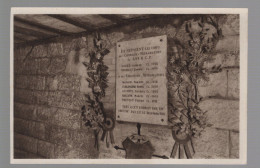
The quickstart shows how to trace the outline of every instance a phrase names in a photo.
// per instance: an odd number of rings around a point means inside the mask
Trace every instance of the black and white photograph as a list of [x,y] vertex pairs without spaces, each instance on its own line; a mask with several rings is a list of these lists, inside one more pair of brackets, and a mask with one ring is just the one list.
[[202,9],[196,8],[12,8],[11,21],[11,101],[11,112],[10,116],[11,128],[11,163],[34,164],[58,163],[89,164],[245,164],[247,155],[247,25],[248,10],[241,8],[206,8]]

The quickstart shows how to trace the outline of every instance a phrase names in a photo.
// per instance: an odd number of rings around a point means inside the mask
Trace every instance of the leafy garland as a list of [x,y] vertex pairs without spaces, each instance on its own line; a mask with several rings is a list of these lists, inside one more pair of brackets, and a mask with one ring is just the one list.
[[87,70],[87,74],[88,76],[86,79],[89,83],[88,87],[91,88],[92,92],[90,94],[86,94],[85,97],[87,98],[86,103],[87,104],[82,107],[82,113],[83,121],[85,122],[85,126],[94,130],[95,137],[96,139],[95,146],[98,150],[99,149],[98,138],[99,133],[101,129],[104,130],[106,129],[106,113],[105,113],[103,104],[101,100],[106,94],[105,90],[108,86],[108,82],[107,77],[109,73],[107,72],[108,68],[104,63],[103,60],[104,56],[108,54],[110,51],[106,48],[104,46],[103,39],[102,41],[101,36],[98,32],[93,39],[94,46],[94,50],[89,53],[89,58],[90,58],[89,62],[83,62],[83,63]]
[[197,20],[188,21],[182,26],[185,26],[185,33],[189,38],[183,42],[178,44],[175,52],[168,57],[168,76],[169,106],[169,122],[176,134],[185,134],[191,137],[198,137],[205,128],[212,125],[208,123],[206,115],[207,111],[203,111],[199,106],[200,102],[204,99],[199,95],[198,84],[202,81],[209,81],[208,76],[211,71],[204,68],[204,63],[213,59],[214,50],[219,39],[223,37],[221,28],[219,28],[218,22],[219,16],[200,16]]

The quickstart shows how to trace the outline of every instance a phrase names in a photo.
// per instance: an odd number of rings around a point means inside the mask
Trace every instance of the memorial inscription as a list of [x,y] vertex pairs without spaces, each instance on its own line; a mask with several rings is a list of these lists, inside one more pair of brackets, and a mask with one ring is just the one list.
[[167,57],[167,36],[158,36],[154,37],[122,42],[117,43],[116,79],[116,119],[120,121],[135,122],[162,125],[167,125],[168,120],[167,107],[167,81],[166,77]]

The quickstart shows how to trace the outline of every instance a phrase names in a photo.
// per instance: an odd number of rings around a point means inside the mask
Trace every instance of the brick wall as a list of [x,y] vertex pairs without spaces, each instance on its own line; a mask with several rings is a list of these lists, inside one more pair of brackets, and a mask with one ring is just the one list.
[[[80,109],[84,102],[84,93],[90,92],[86,79],[86,70],[82,63],[88,60],[88,53],[93,47],[92,41],[93,37],[89,35],[85,38],[70,38],[58,39],[54,42],[50,43],[24,47],[15,49],[14,54],[14,144],[15,158],[124,158],[126,152],[122,151],[116,151],[111,145],[108,149],[103,142],[102,144],[99,152],[94,149],[94,136],[92,131],[84,127],[82,122]],[[200,94],[206,98],[201,104],[201,108],[208,111],[208,117],[213,126],[205,130],[205,133],[199,138],[194,140],[195,148],[196,152],[194,158],[239,158],[239,26],[239,21],[236,15],[230,15],[227,20],[222,26],[224,37],[217,45],[217,52],[215,56],[215,60],[206,64],[207,69],[216,66],[221,65],[223,70],[218,73],[212,73],[209,78],[209,82],[201,83],[199,90]],[[174,26],[164,21],[164,25],[153,26],[147,25],[140,27],[136,25],[125,26],[102,34],[102,37],[107,43],[110,52],[105,58],[105,64],[109,66],[109,86],[106,97],[103,99],[106,112],[115,113],[115,46],[116,42],[121,41],[161,35],[166,35],[169,37],[178,37],[181,32]],[[141,133],[147,136],[154,146],[156,154],[169,156],[174,142],[172,138],[170,129],[166,127],[142,124]],[[114,133],[116,145],[122,146],[121,143],[126,137],[136,132],[136,125],[129,123],[116,123]]]

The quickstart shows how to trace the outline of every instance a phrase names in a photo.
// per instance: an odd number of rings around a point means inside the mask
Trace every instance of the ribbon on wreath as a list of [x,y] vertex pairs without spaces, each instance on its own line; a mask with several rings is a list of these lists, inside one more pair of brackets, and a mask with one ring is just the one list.
[[100,147],[99,143],[98,138],[99,140],[99,131],[95,130],[94,129],[95,142],[94,146],[98,151],[99,149],[99,145]]
[[101,139],[103,142],[106,138],[106,146],[109,147],[109,137],[110,139],[110,143],[113,144],[115,143],[113,132],[114,126],[115,128],[115,120],[111,117],[106,117],[103,125],[103,130],[102,128],[103,132],[101,138]]
[[192,152],[195,153],[195,152],[192,141],[191,137],[187,134],[184,133],[180,134],[181,133],[177,134],[178,133],[174,130],[173,129],[172,134],[173,138],[175,141],[171,154],[171,158],[175,158],[178,150],[178,158],[180,159],[184,158],[184,155],[186,155],[187,159],[191,159],[192,157],[191,151],[189,147],[189,143],[192,149]]

